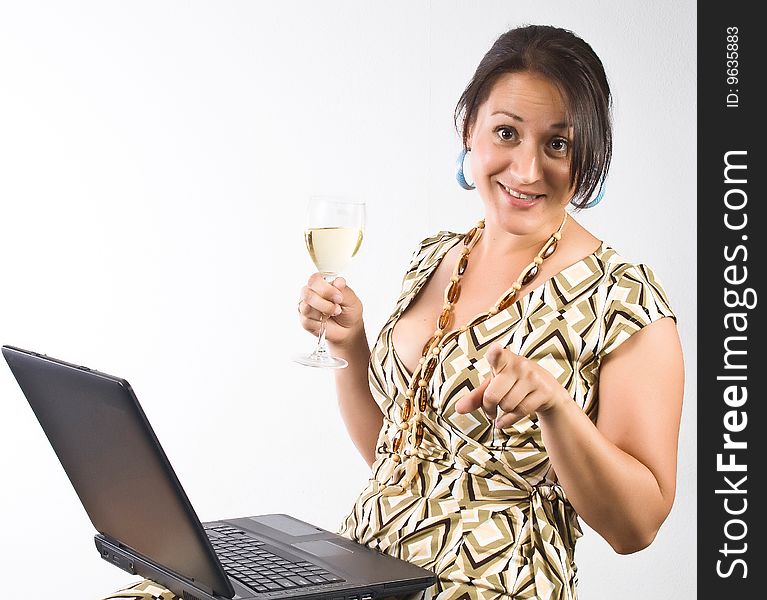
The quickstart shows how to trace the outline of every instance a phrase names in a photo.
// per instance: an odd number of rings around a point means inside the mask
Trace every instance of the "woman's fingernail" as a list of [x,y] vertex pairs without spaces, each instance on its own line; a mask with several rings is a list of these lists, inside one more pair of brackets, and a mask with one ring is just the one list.
[[338,304],[339,304],[342,302],[343,298],[343,296],[339,294],[335,295],[334,294],[333,301]]
[[332,316],[336,316],[340,314],[342,311],[342,309],[339,305],[334,312]]

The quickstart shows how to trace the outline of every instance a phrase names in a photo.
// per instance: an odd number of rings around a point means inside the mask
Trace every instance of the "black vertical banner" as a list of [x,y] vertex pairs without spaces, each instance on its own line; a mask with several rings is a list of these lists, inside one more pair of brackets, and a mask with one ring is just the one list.
[[767,424],[765,413],[765,381],[763,307],[767,300],[763,292],[767,247],[763,230],[765,187],[765,102],[760,89],[764,74],[764,48],[767,38],[764,22],[756,14],[759,4],[736,0],[724,3],[698,3],[698,398],[686,400],[698,402],[698,598],[746,598],[767,597],[764,591],[765,495]]

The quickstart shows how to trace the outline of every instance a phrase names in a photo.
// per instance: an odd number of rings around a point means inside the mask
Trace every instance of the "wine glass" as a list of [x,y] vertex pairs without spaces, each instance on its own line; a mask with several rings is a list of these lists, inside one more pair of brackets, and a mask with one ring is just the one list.
[[[309,199],[305,235],[306,247],[317,269],[326,281],[332,282],[356,254],[362,242],[365,216],[365,203],[340,197],[314,196]],[[294,360],[303,365],[322,368],[345,368],[348,363],[344,359],[330,355],[325,338],[327,316],[322,314],[317,344],[313,352],[307,355],[298,356]]]

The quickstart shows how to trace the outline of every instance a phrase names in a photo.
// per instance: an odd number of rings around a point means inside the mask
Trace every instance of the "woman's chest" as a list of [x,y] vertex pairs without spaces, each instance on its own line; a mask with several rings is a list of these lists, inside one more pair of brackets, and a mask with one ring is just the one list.
[[[391,326],[390,341],[401,363],[411,373],[415,370],[423,353],[424,346],[437,331],[441,317],[447,314],[447,325],[443,328],[444,334],[460,329],[474,320],[477,316],[484,315],[507,293],[514,280],[513,269],[483,268],[479,265],[458,280],[457,295],[453,295],[453,302],[449,302],[448,292],[453,274],[448,254],[436,270],[421,286],[416,288],[414,296],[409,304],[406,297],[402,310]],[[521,298],[529,291],[523,286],[516,297]]]
[[398,357],[409,373],[414,372],[423,353],[424,346],[435,333],[439,326],[440,317],[444,313],[448,314],[446,332],[461,328],[471,321],[478,314],[486,312],[492,305],[495,299],[494,291],[487,293],[494,286],[488,286],[483,293],[469,288],[462,289],[457,302],[448,307],[445,296],[445,289],[450,282],[449,273],[444,277],[435,277],[429,281],[412,302],[394,323],[391,332],[391,342]]

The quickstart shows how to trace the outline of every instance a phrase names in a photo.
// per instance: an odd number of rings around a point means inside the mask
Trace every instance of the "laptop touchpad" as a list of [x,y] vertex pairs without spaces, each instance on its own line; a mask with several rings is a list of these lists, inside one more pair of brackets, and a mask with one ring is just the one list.
[[303,522],[284,515],[276,514],[265,515],[250,517],[251,520],[271,528],[293,536],[302,536],[316,534],[322,530]]
[[337,556],[346,553],[353,553],[353,550],[345,548],[327,540],[316,540],[312,541],[302,542],[292,544],[292,546],[316,556],[320,557]]

